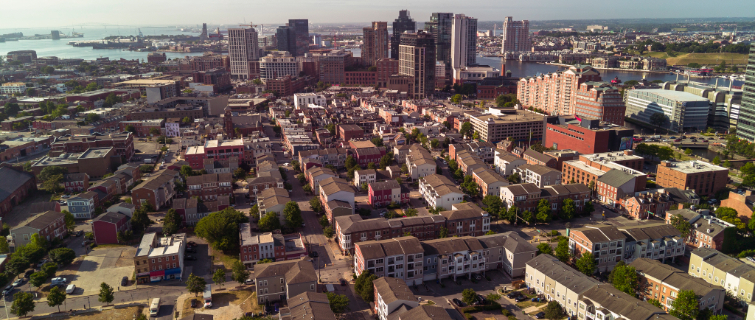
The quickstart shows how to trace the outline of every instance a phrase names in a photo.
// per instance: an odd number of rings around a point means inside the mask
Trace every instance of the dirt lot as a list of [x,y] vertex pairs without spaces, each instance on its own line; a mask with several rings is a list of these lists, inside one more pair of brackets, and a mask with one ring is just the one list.
[[182,318],[195,313],[200,314],[212,314],[215,320],[229,320],[239,318],[246,312],[261,312],[262,310],[257,303],[256,293],[248,290],[230,291],[221,290],[213,293],[213,307],[208,309],[200,308],[191,308],[191,299],[197,299],[199,304],[203,304],[201,296],[195,298],[193,295],[187,296],[184,301],[180,316]]
[[140,307],[133,307],[118,309],[112,309],[101,311],[93,312],[85,314],[70,316],[57,317],[54,319],[66,319],[89,320],[133,320],[139,314],[143,312],[144,307],[138,306]]

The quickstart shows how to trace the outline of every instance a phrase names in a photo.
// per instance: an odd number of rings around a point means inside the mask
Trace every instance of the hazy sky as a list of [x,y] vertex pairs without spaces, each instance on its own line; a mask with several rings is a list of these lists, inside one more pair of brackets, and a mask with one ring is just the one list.
[[408,9],[415,21],[426,21],[431,12],[444,12],[463,13],[483,21],[494,21],[510,15],[517,19],[542,20],[565,19],[638,18],[659,18],[755,16],[755,0],[635,0],[631,1],[557,0],[476,0],[472,1],[446,0],[373,0],[369,1],[359,0],[193,0],[41,0],[14,1],[4,1],[0,13],[0,28],[18,28],[63,26],[96,23],[131,25],[164,25],[208,23],[213,24],[234,24],[245,20],[260,24],[273,24],[285,22],[290,18],[307,18],[312,23],[391,21],[396,18],[400,9]]

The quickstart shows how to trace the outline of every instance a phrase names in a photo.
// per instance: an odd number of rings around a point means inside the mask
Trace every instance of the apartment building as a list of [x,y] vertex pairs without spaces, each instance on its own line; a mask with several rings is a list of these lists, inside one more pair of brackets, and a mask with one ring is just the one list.
[[640,320],[673,320],[677,318],[666,313],[661,309],[654,306],[647,302],[639,300],[615,288],[610,284],[599,284],[590,288],[583,293],[579,302],[580,314],[582,309],[585,313],[577,318],[581,320],[592,319],[617,319]]
[[449,236],[479,236],[484,234],[490,230],[490,217],[488,213],[475,204],[470,202],[465,203],[459,203],[452,205],[450,210],[440,212],[441,216],[445,217],[446,221],[446,227]]
[[472,176],[474,180],[478,185],[481,191],[481,197],[483,198],[488,195],[500,196],[500,189],[501,187],[509,185],[509,182],[499,174],[492,170],[484,167],[472,172]]
[[671,188],[678,188],[683,190],[692,189],[698,194],[702,196],[711,196],[725,187],[728,182],[728,168],[701,161],[692,160],[679,162],[666,160],[661,162],[657,169],[656,183],[660,186]]
[[520,166],[513,170],[513,171],[519,175],[523,183],[531,183],[540,188],[547,186],[562,184],[562,172],[547,166],[526,164]]
[[262,217],[269,212],[277,212],[281,225],[285,225],[285,217],[283,211],[287,203],[291,201],[287,190],[280,188],[267,188],[258,194],[257,201],[260,217]]
[[648,225],[619,227],[618,230],[626,236],[623,260],[627,263],[643,258],[658,260],[665,262],[670,259],[673,263],[677,258],[682,258],[685,254],[685,241],[681,236],[681,232],[670,224],[646,224]]
[[387,29],[387,22],[379,22],[373,21],[371,27],[367,27],[363,28],[363,32],[362,59],[365,65],[370,66],[376,66],[378,60],[390,57],[389,56],[389,37]]
[[635,268],[639,277],[639,287],[644,289],[638,290],[639,297],[645,300],[653,299],[660,302],[664,310],[669,311],[672,309],[672,305],[681,290],[686,290],[693,291],[700,302],[699,307],[701,310],[708,309],[714,314],[721,314],[725,297],[725,290],[723,287],[709,283],[704,280],[688,274],[683,271],[655,260],[644,258],[639,258],[628,265]]
[[537,212],[537,206],[540,200],[545,199],[551,204],[554,215],[558,215],[563,205],[563,201],[568,198],[573,200],[578,211],[582,210],[586,202],[590,201],[590,191],[588,187],[582,184],[574,184],[547,186],[539,189],[535,184],[528,183],[505,186],[501,188],[500,195],[502,202],[505,203],[507,208],[516,207],[519,213],[526,211]]
[[217,200],[219,196],[230,196],[233,192],[232,184],[233,180],[232,173],[209,173],[201,175],[186,177],[186,190],[190,198],[191,197],[198,197],[204,201],[208,201]]
[[488,168],[488,165],[479,157],[475,154],[469,151],[466,150],[456,153],[456,160],[459,167],[465,175],[471,175],[476,170],[481,169]]
[[597,271],[602,272],[613,269],[617,262],[622,261],[624,255],[626,236],[618,230],[615,226],[607,225],[589,225],[584,227],[570,230],[569,239],[569,248],[572,255],[578,258],[584,253],[592,253],[597,263]]
[[355,202],[354,198],[355,192],[346,180],[334,177],[330,177],[321,181],[318,193],[320,200],[325,210],[325,213],[331,223],[335,220],[333,219],[340,214],[354,214]]
[[179,172],[171,170],[166,170],[159,174],[154,175],[137,186],[131,191],[133,204],[134,204],[138,210],[143,204],[148,203],[155,209],[159,209],[164,206],[171,204],[176,195],[176,180],[181,179]]
[[259,260],[268,259],[275,261],[287,260],[286,255],[285,241],[281,234],[269,232],[265,233],[253,233],[249,223],[242,223],[240,226],[240,254],[239,258],[247,269],[253,269]]
[[523,52],[530,51],[532,45],[529,36],[529,20],[514,21],[512,16],[508,16],[504,19],[502,32],[503,36],[501,49],[501,53],[512,52]]
[[175,234],[170,236],[160,237],[155,233],[147,233],[143,237],[133,259],[135,267],[135,276],[137,284],[145,284],[164,280],[183,279],[184,263],[184,254],[186,246],[186,233]]
[[517,98],[524,108],[532,107],[544,110],[546,114],[569,115],[575,114],[577,102],[577,93],[579,88],[582,83],[594,81],[601,81],[600,72],[590,66],[583,65],[571,66],[567,71],[562,71],[530,77],[525,77],[520,79],[517,91]]
[[[337,320],[337,318],[330,308],[329,302],[327,294],[307,291],[293,297],[287,301],[287,307],[281,307],[279,317],[280,320],[287,320],[300,319],[307,317],[311,320]],[[212,320],[210,319],[192,319],[195,320]]]
[[423,262],[424,250],[419,240],[414,237],[409,236],[377,241],[372,241],[362,242],[355,244],[354,259],[354,271],[357,276],[366,270],[379,277],[389,277],[402,280],[409,285],[414,285],[421,284],[423,280]]
[[258,42],[258,34],[254,28],[230,28],[228,31],[228,44],[229,51],[231,76],[235,79],[247,80],[255,77],[250,66],[259,59]]
[[452,278],[455,282],[458,277],[464,277],[471,279],[473,273],[477,274],[479,273],[484,274],[487,268],[486,259],[484,254],[485,250],[477,238],[471,237],[454,237],[425,241],[422,243],[423,251],[428,262],[428,274],[425,275],[424,281],[429,281],[447,278]]
[[317,190],[320,184],[320,182],[328,178],[335,177],[339,176],[332,170],[328,168],[322,167],[313,167],[307,170],[306,170],[305,174],[312,190]]
[[425,98],[431,96],[435,87],[435,75],[436,53],[435,41],[432,34],[422,31],[415,33],[406,33],[401,35],[400,39],[398,61],[399,59],[399,75],[413,77],[411,89],[408,93],[412,98]]
[[409,177],[414,180],[422,178],[436,173],[437,164],[433,156],[425,149],[418,144],[412,144],[409,149],[406,156],[406,164],[409,171]]
[[617,169],[611,169],[599,178],[598,177],[596,187],[599,199],[603,203],[615,207],[620,203],[620,200],[634,194],[635,190],[636,177],[633,175]]
[[256,287],[258,303],[263,304],[279,301],[288,300],[305,292],[317,292],[317,288],[318,276],[310,259],[300,259],[298,260],[293,260],[268,263],[256,266],[253,278]]
[[433,208],[449,208],[453,205],[462,202],[464,195],[452,181],[443,175],[432,174],[419,179],[419,188],[420,194],[428,205]]
[[49,242],[58,239],[63,239],[67,233],[64,220],[64,214],[56,211],[47,211],[30,218],[11,228],[9,245],[12,253],[16,249],[31,242],[31,239],[34,234],[38,234],[40,238]]
[[345,164],[345,161],[349,154],[347,149],[339,148],[321,148],[323,149],[304,150],[300,151],[298,156],[299,162],[302,166],[301,171],[307,171],[308,167],[305,167],[305,163],[309,160],[317,160],[322,166],[331,165],[337,168],[343,168]]
[[[557,301],[571,318],[576,316],[581,313],[582,315],[581,319],[584,319],[585,308],[580,308],[578,304],[584,293],[589,289],[600,284],[599,280],[586,276],[577,270],[560,261],[552,255],[546,254],[541,254],[526,262],[525,273],[525,282],[528,288],[533,288],[537,293],[542,294],[550,301]],[[589,319],[595,319],[594,315]]]
[[480,139],[487,142],[496,143],[502,140],[511,139],[518,142],[534,143],[543,140],[545,123],[547,116],[527,110],[505,109],[494,109],[498,112],[488,114],[470,116],[470,122],[472,123],[474,131],[479,133]]
[[406,187],[400,184],[395,180],[389,180],[381,182],[372,182],[368,184],[368,203],[373,207],[387,206],[392,203],[403,204],[409,203],[410,199],[410,190]]
[[609,171],[615,169],[634,176],[634,192],[644,191],[646,186],[647,176],[643,169],[644,158],[635,155],[631,149],[618,152],[612,152],[584,155],[580,155],[578,160],[572,160],[563,162],[563,174],[562,181],[579,183],[597,186],[597,180]]
[[403,279],[388,277],[382,277],[373,281],[374,291],[374,306],[373,311],[379,320],[387,320],[389,315],[401,307],[408,309],[414,308],[419,306],[419,301]]
[[494,167],[496,172],[505,177],[507,177],[513,174],[516,168],[527,163],[527,161],[519,157],[505,151],[496,148],[494,160]]
[[[260,78],[264,81],[268,79],[275,79],[286,76],[297,77],[299,74],[299,65],[295,58],[287,51],[274,51],[265,56],[260,58],[259,62]],[[299,108],[298,104],[296,108]]]
[[545,154],[539,152],[532,149],[527,149],[523,154],[523,159],[530,165],[536,165],[548,167],[558,170],[561,170],[557,166],[557,161],[556,159]]
[[324,106],[327,104],[327,100],[323,94],[311,93],[295,93],[294,96],[294,103],[295,109],[305,109],[311,104],[319,106]]
[[731,257],[711,248],[696,248],[691,253],[688,273],[693,276],[702,279],[711,284],[723,287],[729,295],[733,296],[735,300],[743,306],[753,302],[753,293],[755,290],[755,267],[736,258]]
[[636,89],[626,91],[626,116],[633,119],[647,123],[651,123],[650,118],[654,113],[661,113],[665,115],[667,119],[664,127],[674,131],[691,130],[701,130],[707,127],[708,116],[709,112],[709,100],[691,93],[680,91],[674,91],[659,89]]
[[620,126],[624,126],[624,116],[626,111],[626,107],[620,90],[607,82],[595,82],[591,81],[580,84],[576,93],[576,102],[575,115],[597,119]]
[[715,250],[721,250],[726,236],[725,229],[730,228],[735,228],[734,224],[722,220],[716,217],[708,210],[693,211],[688,209],[675,210],[667,211],[665,217],[666,224],[671,224],[672,217],[677,216],[690,223],[691,228],[690,233],[686,239],[686,244],[691,248],[711,248]]

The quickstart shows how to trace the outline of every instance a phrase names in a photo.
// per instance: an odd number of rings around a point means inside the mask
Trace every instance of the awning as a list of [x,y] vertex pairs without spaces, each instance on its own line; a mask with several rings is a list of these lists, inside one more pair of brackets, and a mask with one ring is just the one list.
[[169,269],[165,270],[164,274],[167,275],[176,274],[180,274],[181,272],[181,268],[172,268],[174,269]]
[[161,277],[165,275],[165,270],[159,270],[161,271],[156,271],[150,272],[150,277]]

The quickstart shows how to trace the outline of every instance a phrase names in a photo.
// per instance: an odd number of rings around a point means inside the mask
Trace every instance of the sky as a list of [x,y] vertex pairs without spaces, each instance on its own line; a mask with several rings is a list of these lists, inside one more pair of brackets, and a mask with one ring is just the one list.
[[633,18],[671,18],[738,17],[755,15],[755,1],[749,0],[636,0],[628,1],[584,0],[480,0],[470,1],[448,0],[370,0],[293,0],[286,1],[252,0],[31,0],[21,1],[4,1],[0,13],[0,29],[11,28],[51,27],[96,24],[143,26],[194,25],[204,22],[210,24],[235,24],[245,21],[257,24],[280,24],[291,18],[306,18],[312,23],[357,23],[373,21],[394,21],[400,9],[408,9],[415,21],[426,21],[432,12],[444,12],[463,13],[483,21],[501,20],[506,16],[513,16],[515,20],[527,19],[533,20],[608,19]]

